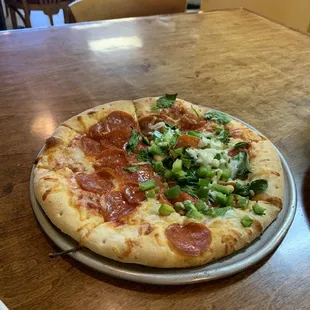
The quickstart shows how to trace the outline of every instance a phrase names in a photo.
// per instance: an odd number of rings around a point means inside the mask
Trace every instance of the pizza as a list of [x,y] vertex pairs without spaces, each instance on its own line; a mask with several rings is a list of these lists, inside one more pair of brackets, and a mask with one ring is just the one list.
[[180,99],[174,94],[161,97],[152,97],[129,101],[118,101],[101,105],[86,111],[62,123],[51,137],[47,139],[43,150],[36,160],[34,172],[34,186],[36,198],[52,223],[64,233],[76,240],[81,247],[85,247],[102,256],[125,263],[132,263],[161,268],[183,268],[203,265],[231,254],[247,246],[263,233],[281,211],[284,191],[284,178],[280,159],[276,150],[268,139],[222,112],[195,105]]

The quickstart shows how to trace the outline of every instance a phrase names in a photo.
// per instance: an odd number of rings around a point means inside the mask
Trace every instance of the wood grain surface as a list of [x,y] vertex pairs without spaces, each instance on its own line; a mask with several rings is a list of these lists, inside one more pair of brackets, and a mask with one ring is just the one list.
[[[34,30],[21,30],[0,33],[0,299],[11,309],[224,309],[310,309],[310,238],[309,234],[310,204],[310,37],[291,30],[245,11],[236,10],[196,14],[119,20]],[[295,220],[285,239],[274,253],[256,266],[229,278],[202,284],[166,287],[131,283],[97,273],[69,258],[49,259],[48,253],[56,250],[39,226],[33,214],[29,197],[29,179],[32,163],[45,140],[61,122],[86,109],[109,101],[159,95],[177,91],[180,97],[197,104],[201,104],[227,112],[251,124],[270,138],[287,159],[294,175],[298,190],[298,205]]]

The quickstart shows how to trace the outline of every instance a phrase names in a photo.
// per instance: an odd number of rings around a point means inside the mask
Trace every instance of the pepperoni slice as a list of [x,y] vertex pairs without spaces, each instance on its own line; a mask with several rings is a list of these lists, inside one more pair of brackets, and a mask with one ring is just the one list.
[[83,190],[88,191],[99,194],[103,194],[109,192],[113,187],[113,177],[109,170],[111,169],[105,169],[107,170],[103,170],[98,173],[90,174],[85,174],[83,173],[76,175],[76,180],[79,185]]
[[91,126],[89,129],[88,133],[89,137],[95,140],[99,141],[105,133],[103,124],[101,123],[103,122],[99,122],[96,124]]
[[136,123],[133,117],[129,114],[125,112],[121,111],[113,111],[106,117],[103,123],[103,128],[104,126],[105,131],[111,131],[119,129],[121,129],[136,128]]
[[183,103],[177,102],[174,104],[173,104],[171,108],[167,110],[167,112],[168,116],[175,120],[176,120],[180,119],[183,115],[187,113],[187,109],[181,104]]
[[181,130],[200,130],[204,128],[206,124],[206,122],[205,120],[201,120],[196,117],[193,115],[188,114],[184,114],[180,120],[178,124]]
[[128,161],[126,157],[126,153],[122,150],[115,148],[111,148],[104,150],[102,153],[97,156],[97,161],[94,165],[95,169],[99,170],[100,169],[106,167],[112,168],[113,169],[118,168],[122,168],[128,165]]
[[127,203],[126,201],[123,193],[119,191],[113,191],[107,196],[106,201],[106,207],[103,213],[106,222],[112,221],[115,222],[121,219],[121,217],[130,213],[136,208],[136,205],[132,205]]
[[163,121],[171,125],[175,125],[175,121],[163,114],[157,115],[158,114],[154,115],[151,115],[143,117],[139,120],[139,126],[141,131],[143,135],[147,136],[151,136],[150,135],[149,133],[153,131],[149,127],[150,124],[153,125]]
[[197,137],[189,135],[183,135],[178,138],[177,143],[175,147],[175,148],[179,148],[181,147],[186,148],[190,148],[190,147],[194,148],[198,148],[199,142],[200,144],[201,139]]
[[130,204],[136,204],[140,203],[145,200],[146,200],[146,197],[145,192],[141,191],[139,187],[139,184],[135,183],[128,183],[123,185],[124,190],[124,194],[126,201]]
[[138,170],[133,173],[130,173],[122,169],[122,171],[120,171],[125,182],[128,182],[139,183],[153,179],[154,179],[154,173],[153,168],[149,165],[141,165]]
[[84,135],[81,139],[82,148],[85,154],[88,155],[97,155],[101,153],[103,149],[100,143],[92,139],[85,136]]
[[206,251],[211,243],[212,239],[211,233],[209,229],[205,225],[198,223],[191,222],[187,225],[183,226],[179,224],[172,224],[168,226],[165,232],[167,238],[176,248],[179,252],[185,255],[190,256],[199,256],[202,252]]
[[103,147],[108,148],[114,147],[125,150],[131,135],[131,131],[128,127],[127,129],[122,129],[114,130],[108,133],[107,133],[101,137],[100,142]]

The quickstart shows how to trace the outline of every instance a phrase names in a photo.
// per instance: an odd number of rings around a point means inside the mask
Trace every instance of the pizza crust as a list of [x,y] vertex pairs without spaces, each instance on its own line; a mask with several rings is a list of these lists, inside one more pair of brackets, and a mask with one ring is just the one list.
[[[177,251],[167,238],[165,232],[168,225],[173,223],[186,224],[193,220],[175,213],[165,217],[158,215],[158,209],[161,204],[154,199],[147,200],[131,214],[126,216],[128,223],[123,225],[119,225],[112,222],[105,222],[100,213],[82,208],[75,208],[76,203],[73,198],[71,181],[76,171],[84,171],[93,172],[92,161],[84,158],[75,159],[77,152],[70,150],[70,145],[73,138],[85,134],[91,126],[104,119],[110,112],[118,110],[129,113],[137,120],[149,114],[158,97],[149,97],[131,101],[118,101],[103,105],[87,110],[63,123],[56,131],[51,138],[47,140],[47,144],[39,158],[34,174],[34,182],[35,194],[40,204],[49,218],[56,227],[96,253],[103,256],[125,263],[133,263],[162,268],[182,268],[199,266],[228,255],[246,246],[261,234],[276,217],[280,211],[284,192],[284,178],[280,159],[271,142],[266,138],[248,128],[244,125],[234,120],[230,122],[228,126],[231,131],[237,130],[238,135],[232,139],[236,141],[251,141],[251,166],[253,171],[248,181],[263,178],[267,180],[269,184],[267,191],[261,195],[255,196],[246,210],[235,209],[228,211],[224,217],[197,221],[206,224],[212,233],[212,242],[208,249],[198,257],[186,256]],[[189,110],[193,106],[198,113],[204,114],[209,109],[193,105],[178,98],[177,102]],[[64,165],[57,166],[54,162],[65,155],[74,158],[74,165],[67,165],[66,159]],[[256,201],[266,209],[266,214],[262,216],[256,215],[252,210],[252,206]],[[244,215],[249,215],[254,221],[251,227],[245,229],[240,222]]]
[[[248,245],[261,234],[277,215],[280,210],[271,204],[261,202],[260,205],[266,208],[266,215],[262,216],[256,215],[250,208],[246,212],[236,209],[223,217],[215,219],[208,223],[208,227],[211,231],[212,235],[212,242],[207,251],[196,257],[186,256],[179,253],[168,241],[165,234],[165,229],[172,223],[188,223],[191,221],[184,217],[169,219],[173,214],[167,217],[163,217],[158,214],[156,222],[152,226],[150,232],[145,233],[143,229],[145,224],[141,223],[133,225],[127,225],[117,226],[112,223],[105,223],[101,224],[91,231],[84,244],[86,247],[98,254],[121,262],[142,264],[148,266],[164,268],[183,268],[199,266],[231,254]],[[255,220],[250,228],[244,228],[240,222],[245,213]],[[255,202],[251,202],[251,207],[254,203]]]
[[75,131],[82,134],[87,132],[90,127],[98,122],[103,120],[107,115],[113,111],[122,111],[127,113],[135,117],[135,109],[133,101],[125,100],[119,100],[121,101],[116,101],[98,106],[87,110],[71,118],[63,123],[62,125],[74,130]]

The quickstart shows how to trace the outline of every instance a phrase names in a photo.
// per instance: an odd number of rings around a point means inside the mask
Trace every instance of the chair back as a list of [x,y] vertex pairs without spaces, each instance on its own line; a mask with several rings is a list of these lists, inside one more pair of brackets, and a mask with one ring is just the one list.
[[69,6],[73,17],[76,22],[91,21],[95,21],[99,20],[132,17],[178,13],[185,12],[187,1],[185,0],[79,0],[74,2]]

